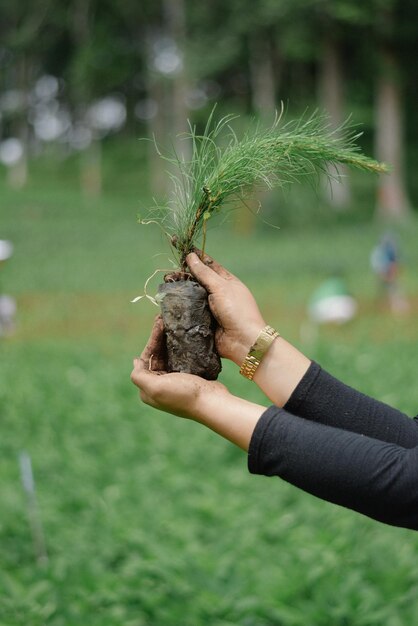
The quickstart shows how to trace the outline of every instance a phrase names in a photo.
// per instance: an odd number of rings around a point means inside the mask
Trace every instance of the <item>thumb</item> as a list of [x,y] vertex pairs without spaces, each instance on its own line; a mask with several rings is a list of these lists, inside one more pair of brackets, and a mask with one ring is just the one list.
[[220,284],[222,280],[218,274],[200,260],[196,253],[192,252],[186,258],[189,269],[192,275],[197,279],[199,283],[203,285],[209,293],[213,293]]
[[147,363],[151,356],[155,356],[163,360],[164,348],[165,348],[164,341],[165,341],[164,334],[164,328],[162,319],[161,315],[157,315],[154,322],[150,337],[140,357],[143,361]]
[[149,391],[150,387],[158,376],[149,371],[147,363],[140,357],[136,357],[133,364],[134,366],[133,370],[131,374],[131,381],[138,387],[143,391]]
[[237,279],[234,275],[221,265],[210,256],[206,253],[204,253],[199,249],[195,247],[193,250],[198,256],[201,261],[202,259],[204,264],[208,266],[217,274],[223,278],[228,279]]
[[145,361],[140,357],[135,357],[133,361],[133,369],[131,375],[131,381],[140,388],[143,380],[145,379],[148,372]]

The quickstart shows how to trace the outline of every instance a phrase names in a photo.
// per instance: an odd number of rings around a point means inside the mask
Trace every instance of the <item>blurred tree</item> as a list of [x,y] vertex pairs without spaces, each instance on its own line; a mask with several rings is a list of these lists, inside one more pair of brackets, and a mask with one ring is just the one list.
[[227,96],[239,95],[244,106],[254,112],[259,119],[270,123],[274,118],[277,102],[283,64],[280,35],[285,22],[289,26],[294,9],[294,4],[298,5],[299,0],[293,3],[289,0],[264,0],[255,4],[249,0],[230,0],[227,4],[221,3],[213,9],[212,15],[201,9],[193,10],[194,21],[192,35],[195,56],[204,60],[196,70],[200,73],[200,78],[212,77],[222,81]]
[[[191,24],[190,33],[190,47],[192,51],[192,71],[195,80],[206,81],[211,80],[222,89],[223,96],[222,101],[234,102],[233,108],[239,112],[251,112],[264,124],[272,124],[277,110],[281,108],[278,99],[283,66],[280,35],[283,21],[290,23],[294,4],[288,0],[265,0],[255,4],[249,0],[231,0],[227,3],[216,2],[209,4],[200,4],[190,5]],[[235,226],[242,232],[250,232],[254,227],[256,209],[240,212]],[[256,198],[255,207],[259,204]]]
[[[127,1],[121,9],[125,32],[134,44],[133,48],[137,64],[135,76],[140,98],[135,105],[135,115],[145,125],[148,138],[165,147],[169,140],[179,155],[184,150],[185,144],[179,136],[187,130],[187,120],[189,116],[188,97],[190,90],[187,63],[187,14],[184,0],[146,0],[140,4],[134,1]],[[150,168],[150,188],[160,193],[165,189],[167,177],[162,170],[162,163],[153,141],[148,145],[148,157]]]
[[[408,213],[410,205],[405,181],[404,160],[405,147],[404,143],[402,91],[402,77],[400,59],[400,44],[407,31],[407,25],[414,13],[413,3],[408,0],[371,0],[361,4],[351,0],[314,0],[306,5],[306,13],[310,18],[310,29],[316,33],[318,39],[319,61],[319,100],[323,108],[330,114],[332,123],[337,129],[346,116],[345,111],[345,79],[353,77],[348,73],[353,57],[359,63],[366,62],[370,73],[377,69],[375,100],[375,135],[376,157],[380,160],[388,162],[392,168],[391,175],[378,177],[377,215],[400,218]],[[347,206],[350,200],[349,180],[346,172],[340,169],[340,173],[344,175],[342,183],[330,185],[330,200],[338,209]],[[374,63],[363,57],[356,56],[360,34],[367,40],[367,47],[363,47],[363,54],[372,58]],[[370,75],[363,78],[370,80]]]
[[374,0],[374,24],[378,58],[378,75],[376,89],[375,113],[376,117],[376,154],[377,158],[388,163],[392,169],[391,174],[379,178],[378,184],[377,211],[378,216],[385,218],[403,218],[410,212],[410,203],[406,185],[405,162],[405,142],[402,68],[400,55],[402,38],[409,32],[408,23],[412,18],[412,11],[404,12],[405,5],[399,0]]
[[[386,159],[393,167],[392,175],[379,178],[378,215],[406,215],[410,203],[406,187],[405,124],[414,131],[416,124],[412,105],[406,121],[404,97],[416,94],[414,57],[418,6],[415,0],[303,0],[235,0],[198,3],[191,0],[127,0],[119,4],[106,0],[65,0],[52,4],[52,0],[3,0],[0,4],[0,89],[9,95],[0,100],[5,137],[17,136],[26,147],[32,129],[27,120],[28,95],[39,77],[48,73],[61,78],[59,96],[72,111],[71,131],[82,138],[67,146],[86,146],[89,132],[97,137],[84,159],[84,187],[95,193],[100,191],[100,143],[105,131],[86,127],[91,105],[112,94],[127,107],[131,127],[164,145],[170,135],[178,152],[184,145],[173,138],[186,129],[186,119],[191,116],[193,123],[202,124],[214,102],[219,101],[218,116],[231,111],[243,114],[241,124],[246,124],[246,113],[252,113],[268,125],[282,99],[287,110],[297,114],[317,103],[330,114],[332,123],[337,129],[352,108],[371,127],[373,91],[371,85],[375,84],[375,141],[378,158]],[[165,180],[155,148],[149,143],[152,188],[162,190]],[[347,184],[332,186],[330,201],[339,208],[349,203],[350,190]],[[15,184],[24,184],[27,148],[14,173]]]
[[278,83],[280,79],[280,65],[278,62],[278,55],[273,47],[273,40],[271,29],[266,27],[263,32],[260,31],[250,35],[248,39],[249,47],[249,71],[252,101],[252,107],[256,114],[262,119],[271,121],[273,115],[276,108],[276,91]]
[[19,2],[12,0],[3,0],[0,9],[0,33],[3,51],[2,60],[6,67],[4,72],[1,88],[9,93],[8,104],[6,108],[6,115],[9,119],[9,134],[19,139],[22,147],[21,156],[9,170],[10,174],[9,180],[12,185],[18,187],[24,186],[27,181],[27,164],[29,135],[28,112],[30,93],[41,58],[46,52],[44,36],[48,26],[48,18],[52,10],[52,0],[23,0]]
[[[91,34],[92,8],[92,0],[73,0],[70,5],[68,13],[71,35],[73,43],[73,52],[69,72],[69,82],[76,118],[82,120],[86,118],[88,104],[94,94],[93,86],[95,82],[92,70],[94,66],[91,61],[95,54],[95,46],[96,40]],[[99,142],[89,141],[81,157],[81,189],[88,196],[99,196],[102,190],[101,151]]]
[[[162,11],[162,23],[164,33],[173,49],[167,51],[166,71],[171,61],[171,100],[170,105],[171,129],[175,137],[175,147],[177,152],[187,158],[189,155],[184,152],[184,142],[179,141],[179,135],[187,130],[187,121],[189,114],[189,108],[187,104],[190,88],[187,73],[187,58],[185,52],[187,44],[186,16],[184,0],[163,0]],[[157,69],[163,70],[161,62]]]
[[[129,43],[125,38],[121,13],[113,3],[99,0],[71,0],[67,10],[67,14],[72,50],[66,74],[68,81],[70,96],[76,124],[91,134],[92,141],[87,142],[81,160],[81,183],[83,191],[89,196],[98,196],[102,190],[101,140],[112,129],[110,105],[106,113],[103,102],[101,109],[91,106],[96,101],[116,91],[121,106],[124,106],[124,87],[134,73],[136,60]],[[93,119],[100,111],[110,119],[102,123]]]
[[[337,132],[347,117],[346,106],[346,64],[344,50],[347,39],[347,28],[358,21],[358,15],[350,9],[353,3],[346,0],[337,0],[333,2],[329,0],[322,0],[316,5],[317,17],[317,34],[319,42],[319,57],[318,98],[321,106],[330,117],[331,124]],[[348,168],[341,165],[338,169],[339,178],[326,178],[326,187],[328,200],[331,205],[340,210],[345,209],[349,206],[351,199],[350,181]]]
[[[368,19],[367,3],[361,4],[353,0],[313,0],[305,4],[304,11],[304,18],[305,24],[309,24],[309,31],[307,36],[313,39],[315,61],[317,65],[317,82],[318,100],[320,107],[329,115],[331,126],[337,131],[348,117],[347,100],[349,96],[349,80],[351,79],[353,52],[358,46],[358,34],[363,31]],[[338,168],[339,178],[328,180],[326,189],[328,202],[338,210],[346,209],[350,205],[351,199],[350,179],[348,169],[344,166]]]

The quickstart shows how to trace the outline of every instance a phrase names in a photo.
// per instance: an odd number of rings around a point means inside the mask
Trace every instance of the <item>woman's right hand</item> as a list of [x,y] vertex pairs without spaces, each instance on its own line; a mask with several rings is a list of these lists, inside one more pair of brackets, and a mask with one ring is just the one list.
[[190,272],[206,289],[209,294],[209,303],[211,310],[219,325],[216,335],[216,346],[220,356],[231,360],[240,366],[262,328],[266,325],[253,296],[247,287],[236,277],[208,256],[204,256],[203,263],[195,252],[187,255],[187,261]]
[[180,373],[166,373],[166,347],[161,316],[157,316],[150,338],[140,357],[134,360],[134,368],[131,375],[132,382],[139,388],[142,401],[155,408],[185,418],[192,419],[203,424],[243,449],[248,450],[253,431],[260,417],[265,410],[262,406],[232,395],[224,385],[217,381],[209,381],[192,374]]
[[[222,406],[233,398],[225,386],[217,381],[209,381],[194,375],[183,373],[167,373],[166,346],[163,324],[161,316],[156,316],[151,335],[140,357],[134,358],[134,368],[131,374],[131,380],[139,388],[141,400],[145,403],[155,408],[181,417],[203,421],[211,415],[214,407]],[[218,407],[214,413],[219,413]]]

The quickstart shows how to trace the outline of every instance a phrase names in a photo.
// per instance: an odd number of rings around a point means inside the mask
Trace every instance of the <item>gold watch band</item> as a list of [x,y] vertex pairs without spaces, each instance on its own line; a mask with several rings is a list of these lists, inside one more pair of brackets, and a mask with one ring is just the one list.
[[273,328],[267,324],[260,332],[255,342],[251,347],[240,369],[240,374],[249,379],[252,380],[257,369],[263,357],[276,337],[280,336],[278,332]]

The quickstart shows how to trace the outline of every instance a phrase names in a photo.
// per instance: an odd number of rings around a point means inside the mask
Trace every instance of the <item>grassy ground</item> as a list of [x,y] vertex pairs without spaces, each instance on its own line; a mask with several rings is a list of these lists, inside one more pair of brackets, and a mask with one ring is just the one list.
[[[168,267],[167,258],[153,255],[166,249],[158,231],[135,225],[135,214],[142,207],[134,192],[127,193],[120,180],[99,202],[85,201],[78,193],[74,177],[62,175],[52,164],[50,173],[37,176],[26,191],[12,192],[1,184],[1,237],[15,241],[15,256],[2,270],[3,288],[17,297],[19,314],[16,334],[0,343],[0,399],[1,421],[0,454],[1,505],[0,528],[0,625],[39,626],[119,625],[130,626],[353,626],[415,624],[418,605],[418,539],[412,532],[383,526],[350,512],[321,502],[278,480],[248,475],[245,455],[207,430],[141,406],[129,378],[132,357],[143,346],[155,311],[150,303],[130,304],[154,269]],[[368,268],[368,256],[380,229],[369,224],[266,231],[250,236],[233,233],[231,227],[213,234],[208,250],[252,287],[269,322],[334,374],[349,383],[414,415],[417,411],[418,268],[418,224],[413,221],[400,232],[406,264],[402,281],[411,303],[410,315],[395,319],[375,297],[375,282]],[[334,269],[342,269],[360,304],[360,315],[344,328],[321,328],[317,337],[301,332],[306,320],[306,303],[315,287]],[[31,455],[49,558],[47,565],[36,563],[19,474],[18,455],[24,449]],[[221,379],[236,393],[268,405],[260,393],[226,363]]]

